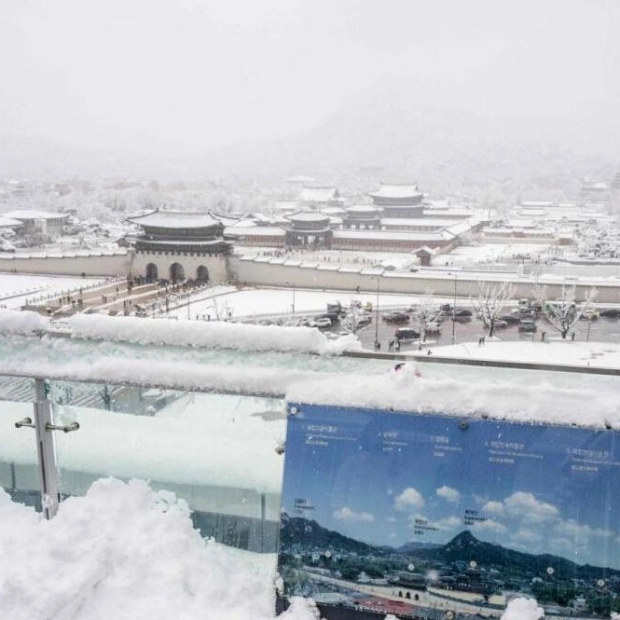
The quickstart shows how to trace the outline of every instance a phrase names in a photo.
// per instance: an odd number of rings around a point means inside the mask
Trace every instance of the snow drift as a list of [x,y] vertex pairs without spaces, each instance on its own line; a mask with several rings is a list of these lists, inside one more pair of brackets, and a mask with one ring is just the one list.
[[[192,526],[187,506],[170,492],[155,492],[143,481],[121,482],[112,478],[95,482],[85,497],[69,498],[61,504],[57,518],[46,522],[32,509],[12,502],[0,488],[0,607],[4,619],[21,620],[44,618],[58,620],[169,620],[176,617],[185,620],[260,620],[274,617],[273,584],[276,558],[231,549],[210,541],[204,541]],[[281,618],[289,620],[316,620],[312,604],[297,601]]]

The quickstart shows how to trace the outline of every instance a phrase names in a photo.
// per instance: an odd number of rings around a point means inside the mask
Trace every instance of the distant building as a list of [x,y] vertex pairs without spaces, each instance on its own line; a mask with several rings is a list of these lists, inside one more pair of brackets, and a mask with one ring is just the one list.
[[394,183],[382,183],[379,189],[368,194],[372,199],[374,204],[383,209],[383,217],[390,218],[418,218],[423,216],[423,208],[422,201],[424,196],[418,189],[417,183],[400,184]]
[[381,229],[381,209],[377,206],[373,204],[360,204],[349,207],[345,209],[345,214],[343,218],[343,227],[346,229]]
[[330,217],[324,214],[311,211],[300,211],[285,217],[291,222],[291,226],[286,229],[285,241],[287,246],[294,248],[306,247],[315,249],[320,247],[327,248],[331,248],[333,234],[330,224]]
[[232,244],[224,239],[224,224],[210,213],[168,210],[157,210],[145,215],[129,218],[129,222],[136,224],[142,228],[142,233],[128,238],[129,243],[136,249],[132,271],[150,281],[162,279],[174,282],[186,279],[192,279],[203,282],[212,281],[225,281],[227,277],[227,266],[225,258],[232,250]]
[[338,206],[343,206],[343,201],[337,188],[332,186],[304,186],[301,192],[299,199],[305,207]]
[[19,231],[22,236],[38,236],[50,238],[55,238],[62,235],[69,214],[57,213],[35,210],[28,210],[24,209],[7,212],[2,214],[3,217],[21,222],[22,227]]

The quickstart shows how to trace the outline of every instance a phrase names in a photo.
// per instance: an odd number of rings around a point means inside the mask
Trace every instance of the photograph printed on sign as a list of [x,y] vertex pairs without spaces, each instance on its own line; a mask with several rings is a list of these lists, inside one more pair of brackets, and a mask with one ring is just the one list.
[[547,615],[581,618],[601,617],[620,610],[620,449],[615,431],[572,427],[534,425],[482,419],[463,420],[449,416],[296,405],[297,414],[289,416],[278,565],[286,596],[309,596],[323,606],[338,606],[340,612],[361,610],[437,619],[451,611],[460,617],[500,616],[508,601],[519,594],[535,597]]

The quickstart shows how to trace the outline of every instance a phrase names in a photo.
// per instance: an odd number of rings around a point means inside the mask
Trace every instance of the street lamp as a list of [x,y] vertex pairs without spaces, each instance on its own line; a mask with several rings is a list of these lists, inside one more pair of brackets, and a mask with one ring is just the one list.
[[452,344],[455,344],[455,336],[456,314],[457,288],[457,273],[454,276],[454,297],[452,317]]
[[381,276],[377,275],[377,293],[375,315],[375,340],[374,347],[377,351],[380,347],[380,343],[378,338],[379,320],[379,310],[380,288],[380,277]]

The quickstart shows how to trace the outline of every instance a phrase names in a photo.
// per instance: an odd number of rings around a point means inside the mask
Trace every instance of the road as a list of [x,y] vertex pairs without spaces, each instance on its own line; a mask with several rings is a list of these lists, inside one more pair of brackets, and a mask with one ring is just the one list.
[[[474,319],[465,323],[458,322],[454,324],[454,341],[452,337],[453,324],[450,316],[446,317],[442,325],[442,331],[439,335],[435,334],[427,338],[427,346],[445,345],[462,342],[477,342],[480,337],[489,333],[480,320]],[[575,341],[610,342],[620,343],[620,319],[613,319],[602,317],[591,322],[585,321],[578,321],[573,330],[575,334]],[[524,333],[518,331],[517,324],[496,330],[494,336],[502,340],[511,341],[536,341],[541,339],[542,332],[546,332],[545,340],[561,339],[560,333],[544,318],[540,318],[537,322],[538,331],[534,333]],[[409,326],[419,331],[418,323],[413,319],[407,324],[394,325],[379,318],[378,340],[381,344],[381,350],[386,351],[390,340],[394,340],[396,328]],[[373,323],[359,330],[357,334],[365,349],[373,349],[375,340],[375,318],[373,314]],[[419,349],[419,344],[416,342],[408,344],[402,344],[401,351],[409,351]],[[331,331],[337,332],[342,328],[335,326]]]

